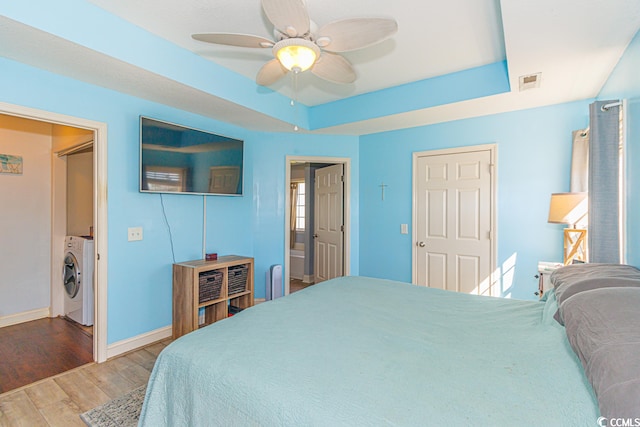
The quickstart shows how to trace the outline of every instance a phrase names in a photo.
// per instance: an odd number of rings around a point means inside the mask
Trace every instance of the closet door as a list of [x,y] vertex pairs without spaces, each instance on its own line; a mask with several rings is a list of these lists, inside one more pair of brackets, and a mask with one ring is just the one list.
[[414,194],[415,229],[415,255],[416,283],[420,285],[473,294],[490,294],[491,249],[491,214],[492,210],[491,175],[491,150],[483,150],[448,154],[423,155],[417,158]]

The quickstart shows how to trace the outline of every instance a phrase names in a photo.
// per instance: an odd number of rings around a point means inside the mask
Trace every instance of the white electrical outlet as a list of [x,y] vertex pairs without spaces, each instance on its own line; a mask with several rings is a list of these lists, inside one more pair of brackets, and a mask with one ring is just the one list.
[[408,224],[401,224],[401,234],[408,234]]
[[142,227],[131,227],[129,228],[128,229],[128,241],[139,241],[143,240],[143,231]]

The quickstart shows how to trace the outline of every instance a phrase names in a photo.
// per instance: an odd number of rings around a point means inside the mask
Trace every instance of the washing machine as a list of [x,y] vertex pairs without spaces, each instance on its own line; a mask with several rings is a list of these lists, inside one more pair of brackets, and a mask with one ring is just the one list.
[[65,253],[63,271],[63,283],[65,291],[64,302],[64,312],[67,317],[83,325],[89,326],[93,325],[94,315],[94,243],[93,238],[77,236],[67,236],[65,239]]

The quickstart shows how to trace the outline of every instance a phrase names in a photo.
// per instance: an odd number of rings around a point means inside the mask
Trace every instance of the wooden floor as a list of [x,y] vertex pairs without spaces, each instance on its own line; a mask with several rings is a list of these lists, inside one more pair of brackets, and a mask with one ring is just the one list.
[[63,427],[72,426],[87,427],[79,417],[81,413],[107,402],[147,383],[149,377],[157,356],[171,340],[170,339],[118,357],[101,364],[92,363],[4,394],[0,394],[0,426],[42,426]]
[[289,292],[292,293],[299,291],[313,285],[313,283],[306,283],[301,280],[297,279],[291,279],[290,282],[290,287]]
[[82,327],[70,320],[59,318],[46,318],[0,328],[0,394],[78,367],[93,361],[93,338],[91,333],[86,327]]
[[[92,337],[64,319],[43,319],[41,323],[27,322],[19,328],[10,327],[0,328],[0,387],[12,390],[7,392],[0,391],[0,427],[11,426],[43,426],[60,427],[75,426],[86,427],[80,418],[80,414],[129,392],[147,382],[158,355],[172,340],[166,340],[118,357],[101,364],[92,363]],[[58,361],[62,360],[75,365],[65,369],[60,368],[61,364],[39,360],[33,356],[45,358],[62,350],[70,344],[66,341],[58,341],[59,345],[45,347],[40,340],[48,337],[69,341],[68,334],[77,342],[89,342],[83,359],[69,355],[55,356]],[[25,373],[39,371],[43,379],[24,385]],[[296,292],[312,285],[293,279],[290,284],[290,293]],[[21,358],[21,364],[7,363],[11,357]],[[28,336],[32,339],[17,341],[19,335]],[[16,385],[17,378],[22,378],[23,384]],[[58,371],[52,373],[53,365],[57,365]],[[84,352],[77,349],[73,353]],[[69,370],[63,373],[58,369]],[[22,328],[22,334],[17,332]]]

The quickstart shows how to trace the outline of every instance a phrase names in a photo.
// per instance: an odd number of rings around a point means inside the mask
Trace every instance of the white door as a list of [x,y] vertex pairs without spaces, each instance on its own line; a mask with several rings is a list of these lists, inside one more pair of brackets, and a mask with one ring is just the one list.
[[416,284],[460,292],[487,295],[491,294],[490,280],[492,247],[491,240],[492,209],[491,160],[491,149],[483,150],[418,156],[415,163],[414,213],[416,217],[414,235]]
[[343,164],[338,164],[315,170],[314,247],[315,251],[314,270],[316,283],[343,275],[343,252],[344,230],[343,197],[344,191]]

